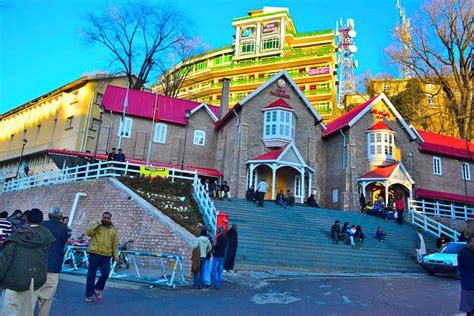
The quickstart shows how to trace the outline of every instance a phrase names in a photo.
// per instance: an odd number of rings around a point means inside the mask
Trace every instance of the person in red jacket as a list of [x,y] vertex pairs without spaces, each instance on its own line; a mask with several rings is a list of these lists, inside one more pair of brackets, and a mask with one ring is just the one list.
[[403,218],[402,218],[405,205],[404,201],[401,195],[399,194],[398,194],[395,201],[395,206],[397,213],[398,224],[400,224],[400,226],[403,222]]

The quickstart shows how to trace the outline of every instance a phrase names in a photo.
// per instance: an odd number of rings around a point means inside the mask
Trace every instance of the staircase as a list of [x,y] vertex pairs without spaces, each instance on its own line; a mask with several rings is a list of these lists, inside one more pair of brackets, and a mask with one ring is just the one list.
[[[257,208],[255,204],[242,199],[234,199],[230,202],[226,201],[215,201],[216,209],[229,213],[229,222],[239,224],[239,245],[236,262],[238,268],[245,269],[272,270],[308,270],[312,271],[360,273],[365,272],[422,272],[421,268],[416,262],[414,258],[415,253],[412,244],[412,236],[415,230],[411,224],[405,223],[399,226],[396,222],[383,220],[353,212],[311,208],[299,205],[285,209],[272,202],[266,201],[263,208]],[[365,235],[365,240],[361,249],[355,249],[340,242],[337,246],[330,237],[330,228],[336,219],[341,222],[341,227],[344,222],[356,225],[361,225]],[[382,227],[387,234],[385,241],[379,242],[373,237],[378,226]],[[428,252],[435,250],[435,240],[432,236],[424,235]]]

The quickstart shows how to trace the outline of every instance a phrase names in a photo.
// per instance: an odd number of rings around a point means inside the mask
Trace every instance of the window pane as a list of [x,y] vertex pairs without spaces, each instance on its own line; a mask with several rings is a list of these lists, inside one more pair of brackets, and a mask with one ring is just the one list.
[[289,123],[290,123],[291,119],[290,120],[291,116],[291,113],[288,113],[287,111],[286,116],[286,122]]
[[382,146],[381,145],[377,145],[377,154],[382,154]]
[[282,135],[284,134],[284,125],[280,124],[279,127],[279,134]]
[[287,126],[285,126],[285,136],[288,136],[289,138],[290,134],[290,128],[287,124]]
[[265,128],[265,136],[268,136],[270,133],[270,125],[266,125]]
[[266,121],[269,122],[271,118],[271,112],[267,112],[266,115]]
[[379,143],[381,142],[382,138],[381,133],[376,133],[376,142]]
[[271,127],[271,135],[275,135],[276,133],[276,124],[272,124]]
[[369,139],[370,143],[374,143],[375,141],[375,136],[372,132],[372,134],[369,134]]
[[370,147],[370,153],[371,155],[375,155],[375,147],[376,146],[372,145]]
[[275,111],[273,112],[272,113],[272,120],[274,123],[277,119],[277,112]]
[[285,120],[285,113],[280,111],[279,112],[280,122],[284,122]]

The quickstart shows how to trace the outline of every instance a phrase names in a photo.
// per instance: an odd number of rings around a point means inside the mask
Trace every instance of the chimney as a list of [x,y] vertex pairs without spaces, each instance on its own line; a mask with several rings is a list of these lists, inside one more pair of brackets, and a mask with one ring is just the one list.
[[229,101],[230,83],[230,79],[228,78],[223,78],[222,83],[222,88],[220,104],[219,118],[221,119],[227,112],[229,107]]

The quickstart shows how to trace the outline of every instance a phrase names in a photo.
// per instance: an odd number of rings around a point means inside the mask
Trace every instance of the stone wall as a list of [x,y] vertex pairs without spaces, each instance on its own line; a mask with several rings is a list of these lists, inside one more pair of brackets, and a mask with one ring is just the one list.
[[116,179],[100,179],[31,189],[14,192],[8,192],[0,194],[0,210],[5,210],[10,213],[16,209],[26,210],[35,207],[41,209],[47,218],[47,210],[53,206],[60,206],[64,211],[66,216],[69,215],[76,192],[83,192],[88,195],[80,198],[73,221],[72,230],[72,236],[77,237],[86,232],[87,228],[100,220],[103,212],[107,211],[112,213],[112,221],[118,230],[120,241],[134,240],[133,249],[140,250],[146,250],[161,253],[175,254],[183,256],[183,261],[186,275],[190,273],[190,260],[194,238],[191,234],[157,209],[134,193]]

